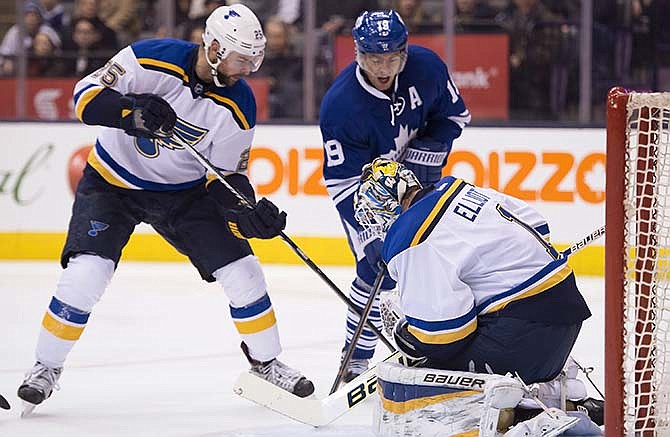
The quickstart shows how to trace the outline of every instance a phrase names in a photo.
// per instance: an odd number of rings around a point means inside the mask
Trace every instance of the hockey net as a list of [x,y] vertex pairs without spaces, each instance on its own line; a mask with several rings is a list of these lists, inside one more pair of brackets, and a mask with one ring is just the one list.
[[606,263],[606,312],[605,316],[606,398],[605,427],[607,436],[670,436],[670,145],[670,93],[635,93],[614,87],[608,95],[607,108]]

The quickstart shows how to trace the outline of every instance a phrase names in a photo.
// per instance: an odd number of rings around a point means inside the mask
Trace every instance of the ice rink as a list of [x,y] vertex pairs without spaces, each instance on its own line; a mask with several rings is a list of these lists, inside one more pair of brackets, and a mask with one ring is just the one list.
[[[2,299],[0,366],[0,391],[12,405],[11,411],[0,410],[0,437],[48,437],[159,436],[163,437],[340,436],[371,436],[371,400],[326,427],[317,429],[297,423],[239,397],[232,392],[233,381],[249,367],[239,348],[239,339],[230,318],[225,294],[217,285],[204,283],[188,263],[121,263],[108,291],[93,312],[83,336],[71,353],[60,381],[61,389],[36,410],[31,418],[19,419],[21,404],[15,394],[24,373],[34,362],[34,349],[41,320],[61,271],[57,262],[0,262],[0,295]],[[306,265],[286,266],[267,265],[265,271],[278,322],[284,350],[280,359],[298,368],[315,383],[318,397],[326,396],[336,374],[344,332],[343,323],[346,307],[328,287]],[[602,278],[579,277],[578,281],[594,315],[584,325],[573,355],[582,364],[596,367],[592,378],[601,388],[603,379],[603,297],[604,290]],[[324,268],[324,272],[346,293],[353,274],[353,268]],[[386,348],[380,344],[375,359],[388,355]]]

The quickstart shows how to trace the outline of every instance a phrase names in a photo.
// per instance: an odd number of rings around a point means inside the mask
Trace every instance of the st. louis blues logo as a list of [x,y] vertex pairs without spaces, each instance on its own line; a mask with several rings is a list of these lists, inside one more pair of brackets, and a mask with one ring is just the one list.
[[[159,156],[161,147],[170,150],[184,149],[183,147],[170,138],[162,139],[152,139],[141,137],[135,137],[135,146],[139,153],[148,158],[155,158]],[[175,134],[173,135],[178,135],[181,139],[189,144],[194,145],[200,141],[208,132],[207,129],[196,126],[178,118],[174,128]]]
[[109,224],[102,222],[94,220],[90,220],[91,229],[87,232],[88,235],[92,237],[96,237],[99,233],[100,232],[107,230],[109,228]]

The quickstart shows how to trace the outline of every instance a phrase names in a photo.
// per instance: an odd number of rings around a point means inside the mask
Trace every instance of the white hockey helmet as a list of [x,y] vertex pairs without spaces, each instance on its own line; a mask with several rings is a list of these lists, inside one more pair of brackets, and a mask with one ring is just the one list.
[[217,68],[221,61],[227,57],[233,51],[250,58],[253,65],[252,73],[257,71],[262,63],[264,57],[266,40],[260,22],[254,13],[246,6],[242,4],[235,4],[231,6],[221,6],[214,10],[206,20],[205,30],[202,37],[206,54],[214,40],[218,41],[220,47],[217,53],[217,61],[213,62],[206,56],[207,61],[212,69],[212,75],[217,86],[223,86],[219,83]]

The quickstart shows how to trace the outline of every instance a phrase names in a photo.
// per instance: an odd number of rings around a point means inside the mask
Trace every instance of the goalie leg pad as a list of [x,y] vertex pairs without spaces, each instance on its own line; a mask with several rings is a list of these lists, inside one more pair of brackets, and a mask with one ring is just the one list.
[[482,404],[485,386],[491,381],[498,380],[500,376],[457,371],[451,371],[426,368],[409,368],[397,363],[380,363],[377,367],[379,397],[375,409],[373,422],[377,435],[387,436],[406,435],[439,436],[454,436],[467,432],[476,434],[482,411]]

